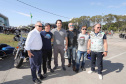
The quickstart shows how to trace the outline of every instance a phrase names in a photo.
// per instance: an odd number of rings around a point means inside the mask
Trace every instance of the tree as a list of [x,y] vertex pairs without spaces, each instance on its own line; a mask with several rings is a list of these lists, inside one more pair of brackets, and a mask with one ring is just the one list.
[[102,16],[104,17],[103,22],[108,23],[107,25],[108,27],[106,28],[109,28],[111,24],[114,20],[114,16],[111,14],[107,14],[109,15]]
[[90,16],[82,16],[79,18],[81,22],[81,26],[85,25],[86,26],[90,26],[88,24],[90,20]]
[[124,22],[126,22],[126,15],[122,16],[120,16],[120,19]]
[[70,22],[62,22],[62,27],[67,30],[68,28],[68,23]]
[[90,20],[94,25],[96,21],[96,20],[95,16],[92,16],[90,19]]
[[114,15],[115,20],[116,20],[118,32],[119,30],[119,28],[121,25],[119,21],[121,20],[121,16],[119,15]]
[[95,19],[97,23],[101,23],[102,21],[102,16],[101,15],[97,15],[96,14]]

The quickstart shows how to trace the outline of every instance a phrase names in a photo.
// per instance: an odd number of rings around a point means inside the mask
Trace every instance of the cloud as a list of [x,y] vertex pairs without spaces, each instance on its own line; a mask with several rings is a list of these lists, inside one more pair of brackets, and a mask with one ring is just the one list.
[[30,17],[30,14],[26,14],[21,12],[16,11],[12,11],[14,12],[24,16]]
[[92,5],[102,6],[103,4],[99,2],[98,3],[94,2],[89,3]]
[[116,6],[110,5],[112,6],[108,6],[108,8],[120,8],[120,6]]
[[124,6],[126,6],[126,2],[125,2],[121,4]]
[[120,8],[124,6],[126,6],[126,2],[122,3],[118,5],[114,6],[116,5],[111,5],[107,7],[109,8]]

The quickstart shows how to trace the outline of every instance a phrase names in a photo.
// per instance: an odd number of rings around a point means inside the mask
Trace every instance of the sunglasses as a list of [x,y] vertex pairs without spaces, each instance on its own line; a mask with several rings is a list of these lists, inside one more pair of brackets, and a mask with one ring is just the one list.
[[88,30],[86,29],[81,29],[84,30]]
[[75,25],[70,25],[68,26],[73,27]]
[[38,27],[42,27],[43,26],[37,25]]
[[101,27],[96,27],[99,28],[101,29]]

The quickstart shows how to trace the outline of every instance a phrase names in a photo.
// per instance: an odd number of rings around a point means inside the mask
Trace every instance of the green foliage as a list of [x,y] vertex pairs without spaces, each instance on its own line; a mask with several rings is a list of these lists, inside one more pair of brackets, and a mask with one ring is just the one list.
[[87,28],[89,32],[90,31],[92,30],[92,27],[89,27]]
[[67,30],[68,28],[68,26],[69,22],[63,22],[62,25],[63,28]]
[[[109,30],[117,31],[121,31],[119,30],[124,31],[126,30],[126,25],[125,27],[126,23],[126,15],[121,15],[107,14],[109,15],[100,16],[102,15],[91,16],[93,17],[87,16],[82,16],[78,18],[73,18],[70,22],[74,23],[76,27],[77,26],[78,27],[79,26],[80,27],[84,25],[87,25],[89,22],[93,24],[98,23],[102,23],[103,22],[106,24],[102,26],[102,30],[106,30],[111,31]],[[91,31],[90,27],[89,28]]]
[[13,47],[16,47],[18,43],[18,42],[13,40],[14,35],[10,35],[0,34],[0,43],[1,43],[7,44]]

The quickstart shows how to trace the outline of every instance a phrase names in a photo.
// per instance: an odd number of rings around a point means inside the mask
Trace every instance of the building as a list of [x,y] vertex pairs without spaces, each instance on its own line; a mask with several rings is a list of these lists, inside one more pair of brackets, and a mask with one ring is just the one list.
[[7,17],[0,13],[0,31],[4,29],[5,27],[9,27],[9,22],[8,17]]

